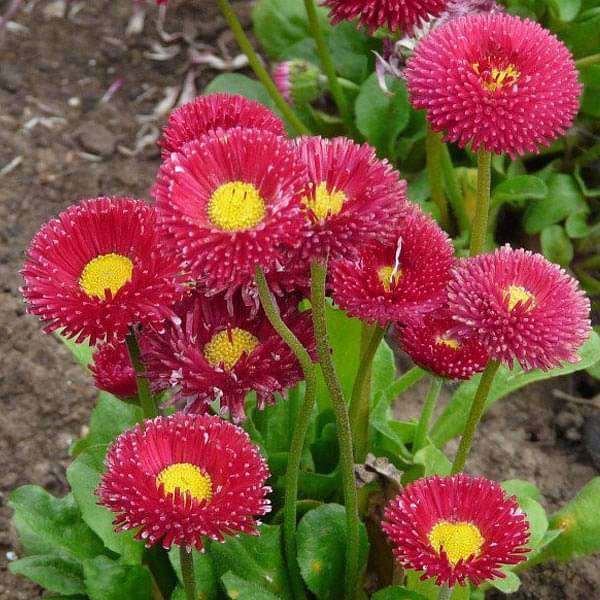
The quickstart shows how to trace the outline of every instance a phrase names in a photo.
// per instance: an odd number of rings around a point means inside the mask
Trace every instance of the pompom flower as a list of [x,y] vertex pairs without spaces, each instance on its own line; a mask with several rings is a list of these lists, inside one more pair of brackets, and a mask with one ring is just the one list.
[[462,261],[448,287],[449,308],[457,325],[456,335],[476,337],[493,359],[500,360],[510,368],[516,359],[524,369],[548,369],[559,366],[562,361],[578,362],[577,350],[590,335],[590,301],[579,288],[578,282],[557,265],[549,262],[542,255],[521,249],[513,250],[507,245],[492,254],[482,255]]
[[256,265],[260,265],[267,271],[277,269],[287,248],[298,248],[303,239],[304,218],[301,211],[300,198],[306,182],[306,171],[290,141],[270,132],[238,128],[229,130],[225,137],[206,137],[201,141],[190,142],[163,163],[154,189],[159,220],[164,232],[164,244],[184,260],[193,278],[212,293],[235,289],[252,281]]
[[422,321],[395,329],[393,335],[399,342],[401,347],[413,360],[418,365],[440,376],[451,379],[469,379],[475,374],[484,370],[489,360],[488,354],[484,348],[474,337],[459,339],[451,333],[456,325],[450,314],[445,309],[425,315]]
[[581,87],[577,80],[577,71],[569,50],[551,33],[535,22],[499,12],[455,18],[423,38],[407,65],[406,74],[411,101],[415,107],[425,109],[433,130],[445,132],[445,139],[456,142],[462,147],[471,141],[473,150],[483,148],[487,151],[513,155],[537,151],[538,145],[547,145],[566,131],[576,114]]
[[456,584],[465,585],[469,580],[476,586],[487,580],[506,577],[500,569],[503,565],[513,565],[525,560],[527,550],[524,546],[529,538],[529,527],[524,514],[514,497],[507,497],[499,484],[481,477],[474,477],[461,474],[449,477],[429,477],[410,484],[387,505],[382,527],[392,543],[394,555],[403,567],[423,572],[422,579],[436,577],[438,587],[447,582],[451,588]]
[[215,416],[177,414],[150,420],[121,435],[110,448],[105,459],[106,471],[97,490],[101,504],[117,514],[114,523],[118,531],[136,529],[136,539],[143,539],[148,548],[160,542],[167,549],[174,545],[203,551],[203,537],[223,542],[224,536],[242,533],[258,535],[257,527],[261,524],[255,518],[271,511],[267,494],[272,490],[264,484],[270,475],[266,463],[243,430]]
[[137,394],[137,387],[136,376],[125,342],[118,343],[107,343],[100,345],[93,355],[93,363],[89,367],[94,377],[96,387],[123,399],[134,398]]
[[369,241],[377,240],[384,244],[392,244],[397,242],[393,226],[406,209],[406,183],[387,161],[378,159],[373,148],[367,144],[359,145],[346,138],[324,139],[317,137],[307,137],[299,140],[298,145],[299,153],[308,169],[309,182],[302,201],[306,221],[311,225],[309,235],[302,245],[302,257],[322,256],[341,257],[355,257],[359,248]]
[[51,332],[62,328],[62,333],[80,343],[87,337],[93,346],[99,340],[124,339],[131,326],[139,323],[161,330],[164,319],[172,314],[170,308],[181,296],[179,261],[161,254],[154,208],[142,201],[125,198],[97,198],[72,206],[42,227],[31,243],[22,273],[25,283],[22,291],[30,312],[39,316],[46,325],[45,332]]
[[272,132],[277,135],[286,136],[283,122],[268,108],[257,102],[238,95],[218,94],[198,97],[193,101],[185,104],[170,114],[169,119],[159,143],[162,148],[163,158],[167,158],[171,152],[179,151],[188,142],[201,139],[205,135],[218,132],[225,132],[235,127],[259,129]]
[[324,0],[323,5],[329,8],[333,25],[345,20],[358,19],[360,25],[367,27],[370,34],[374,33],[379,27],[387,27],[392,33],[400,30],[408,33],[412,32],[413,28],[441,13],[447,4],[447,0]]
[[424,314],[442,305],[446,299],[445,288],[451,276],[451,269],[454,263],[453,248],[450,239],[431,217],[416,207],[411,207],[395,228],[388,225],[394,241],[385,245],[375,242],[361,248],[358,260],[342,258],[331,262],[331,283],[333,300],[350,314],[370,323],[376,322],[384,328],[389,321],[405,323],[414,322]]
[[[223,296],[208,298],[197,295],[184,301],[177,310],[180,320],[171,323],[163,335],[145,335],[145,348],[142,357],[150,379],[158,390],[170,385],[179,388],[174,399],[183,398],[187,401],[187,411],[205,413],[213,400],[220,400],[221,408],[227,409],[236,421],[244,419],[244,404],[246,396],[253,389],[257,395],[257,406],[261,408],[275,401],[274,393],[282,394],[302,379],[302,371],[293,353],[271,326],[263,311],[250,312],[237,295],[228,302]],[[300,313],[296,307],[294,298],[279,303],[283,319],[301,341],[310,348],[314,347],[309,311]]]

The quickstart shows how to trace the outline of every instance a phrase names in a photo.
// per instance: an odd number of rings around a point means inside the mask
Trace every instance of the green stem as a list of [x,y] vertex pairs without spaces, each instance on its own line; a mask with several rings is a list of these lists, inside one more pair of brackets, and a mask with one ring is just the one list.
[[575,61],[576,68],[581,68],[589,66],[600,63],[600,53],[596,54],[581,58]]
[[180,549],[180,561],[183,585],[187,600],[197,600],[193,562],[193,558],[192,551],[188,552],[185,547],[181,546]]
[[487,365],[482,375],[472,403],[470,412],[452,467],[451,473],[455,474],[460,472],[464,469],[469,452],[472,445],[474,434],[485,409],[487,398],[494,378],[501,363],[495,360],[491,360]]
[[452,588],[450,588],[447,584],[443,584],[439,591],[438,600],[448,600],[451,598],[452,592]]
[[397,398],[429,373],[420,367],[415,366],[410,369],[399,377],[398,379],[394,381],[386,391],[386,397],[391,398],[392,400]]
[[246,56],[252,69],[259,80],[265,88],[277,107],[293,128],[299,134],[303,134],[307,135],[311,133],[309,129],[305,126],[282,96],[278,90],[272,79],[255,52],[232,7],[229,0],[217,0],[217,3],[233,34],[239,46]]
[[476,211],[472,226],[470,249],[470,256],[474,256],[481,253],[485,243],[489,210],[490,198],[491,170],[491,153],[481,148],[477,154],[478,169],[477,182]]
[[327,261],[316,259],[311,266],[311,298],[315,336],[318,355],[325,382],[330,395],[336,419],[340,452],[340,461],[346,512],[346,533],[347,537],[345,582],[346,600],[353,600],[357,593],[358,570],[359,522],[357,493],[354,477],[354,462],[351,431],[347,405],[341,385],[339,381],[333,361],[328,336],[326,318],[326,300],[325,295],[327,267]]
[[464,196],[460,185],[457,179],[456,174],[447,145],[442,142],[441,157],[441,165],[449,201],[450,204],[461,232],[468,232],[470,227],[470,222],[466,213],[464,203]]
[[151,419],[159,416],[159,411],[154,398],[151,393],[149,383],[145,375],[145,370],[140,358],[140,350],[135,332],[132,330],[126,339],[126,343],[132,365],[136,373],[136,378],[138,393],[138,398],[142,411],[143,419]]
[[371,385],[372,363],[377,350],[383,338],[385,330],[377,326],[373,329],[363,324],[363,336],[366,341],[362,349],[360,363],[353,386],[349,415],[354,446],[355,459],[358,464],[364,462],[368,447],[368,437]]
[[432,375],[430,385],[424,404],[416,429],[412,449],[414,454],[425,446],[430,422],[437,403],[443,382],[442,378]]
[[440,222],[443,228],[447,229],[449,225],[448,207],[443,185],[442,156],[442,143],[440,134],[433,132],[428,125],[426,135],[426,163],[429,182],[431,190],[431,198],[438,208],[440,213]]
[[316,44],[322,68],[328,80],[330,92],[344,122],[351,128],[353,128],[353,120],[351,115],[346,97],[338,80],[331,54],[319,23],[317,12],[314,0],[304,0],[305,7],[311,32]]
[[296,531],[298,482],[302,452],[316,397],[316,387],[317,383],[316,368],[308,352],[283,320],[276,302],[269,288],[265,275],[261,268],[257,266],[255,276],[262,307],[271,324],[296,356],[302,368],[305,380],[305,389],[304,400],[299,409],[296,419],[291,442],[285,479],[284,517],[284,538],[287,563],[295,598],[302,600],[306,597],[296,557],[297,551]]

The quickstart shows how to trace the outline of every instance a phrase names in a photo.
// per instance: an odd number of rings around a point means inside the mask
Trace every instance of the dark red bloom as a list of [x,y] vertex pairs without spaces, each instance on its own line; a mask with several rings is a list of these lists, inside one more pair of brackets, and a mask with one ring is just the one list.
[[[299,363],[287,345],[271,326],[262,310],[250,311],[237,294],[228,301],[222,295],[210,298],[195,295],[185,301],[176,309],[180,320],[171,323],[163,335],[145,335],[143,360],[151,380],[159,390],[171,385],[179,388],[175,397],[187,399],[187,411],[205,413],[213,400],[220,400],[221,407],[228,410],[235,420],[244,419],[244,404],[246,396],[252,390],[256,391],[258,408],[275,402],[274,394],[282,394],[301,380],[303,375]],[[290,297],[285,301],[281,301],[280,306],[283,319],[301,341],[310,348],[314,347],[310,316],[310,312],[299,313],[294,297]]]
[[302,201],[306,221],[310,224],[309,237],[302,243],[302,257],[323,256],[330,254],[331,258],[356,257],[359,249],[366,243],[375,240],[385,244],[393,244],[398,240],[393,227],[407,207],[406,192],[406,183],[387,161],[378,159],[373,148],[367,144],[359,145],[346,138],[324,139],[315,136],[299,139],[298,145],[299,153],[308,169],[309,182]]
[[452,379],[469,379],[475,374],[484,370],[489,360],[489,355],[483,346],[473,337],[460,340],[450,332],[457,326],[448,310],[442,309],[425,315],[422,321],[402,327],[397,328],[392,335],[399,341],[402,348],[413,360],[416,364],[440,376]]
[[264,484],[270,475],[266,462],[243,430],[215,416],[176,414],[169,417],[160,417],[150,420],[119,436],[109,450],[105,460],[107,470],[97,491],[101,504],[118,514],[114,521],[117,531],[136,529],[136,539],[143,539],[149,548],[159,542],[167,549],[174,545],[204,551],[203,537],[224,542],[224,536],[242,533],[257,535],[260,522],[255,519],[271,511],[267,494],[272,490]]
[[580,289],[577,281],[558,266],[546,260],[542,255],[521,249],[513,250],[507,245],[492,254],[481,255],[460,262],[448,289],[449,308],[456,323],[456,335],[476,338],[487,350],[492,358],[500,360],[510,368],[516,359],[524,369],[559,367],[562,361],[578,362],[577,351],[590,334],[590,301]]
[[577,79],[577,70],[569,50],[555,36],[535,22],[499,12],[495,12],[452,19],[432,32],[419,43],[405,70],[411,101],[415,107],[425,109],[433,130],[445,132],[445,139],[456,142],[462,147],[471,141],[473,150],[483,148],[487,151],[513,155],[537,151],[539,145],[546,145],[563,134],[570,125],[578,109],[581,87]]
[[306,170],[291,142],[271,132],[238,128],[229,130],[225,137],[205,136],[202,141],[191,141],[162,164],[154,191],[165,247],[184,260],[193,278],[212,294],[227,290],[231,293],[240,287],[252,283],[256,265],[262,266],[267,272],[277,270],[286,258],[286,253],[303,243],[305,223],[301,210],[300,200],[306,181]]
[[136,375],[129,356],[125,342],[118,343],[105,343],[100,345],[93,355],[93,362],[89,367],[94,376],[95,384],[99,389],[106,391],[120,398],[134,398],[137,394],[137,388]]
[[62,334],[81,342],[87,337],[93,346],[99,340],[123,340],[131,326],[139,323],[162,331],[162,322],[173,313],[169,309],[182,295],[179,261],[160,252],[155,209],[143,201],[126,198],[97,198],[72,206],[42,227],[31,243],[22,273],[25,281],[22,291],[30,312],[40,317],[46,324],[46,333],[62,328]]
[[429,477],[410,484],[387,505],[382,527],[394,546],[394,555],[403,567],[423,572],[422,579],[435,577],[438,587],[447,582],[452,588],[455,584],[464,585],[469,581],[476,586],[487,580],[507,576],[499,569],[504,565],[513,565],[525,560],[528,550],[523,547],[529,539],[529,527],[525,516],[514,497],[507,498],[499,484],[481,477],[474,477],[461,474],[449,477]]
[[201,96],[172,112],[159,143],[162,148],[163,158],[167,158],[170,153],[178,151],[188,142],[201,139],[204,135],[219,132],[224,133],[229,130],[236,127],[264,130],[282,136],[286,135],[283,122],[268,108],[257,102],[238,95],[222,94],[213,94],[205,96]]
[[329,7],[333,24],[346,20],[353,20],[358,18],[359,24],[367,27],[371,34],[381,27],[386,27],[392,32],[399,30],[410,33],[414,27],[442,13],[448,0],[324,0],[323,5]]
[[442,305],[446,301],[445,288],[451,276],[451,269],[454,263],[453,247],[448,236],[431,217],[413,205],[395,227],[384,222],[393,236],[393,242],[388,244],[372,243],[360,248],[358,260],[342,258],[331,262],[331,280],[333,300],[343,309],[369,323],[377,322],[383,327],[390,321],[405,323],[419,321],[424,314]]

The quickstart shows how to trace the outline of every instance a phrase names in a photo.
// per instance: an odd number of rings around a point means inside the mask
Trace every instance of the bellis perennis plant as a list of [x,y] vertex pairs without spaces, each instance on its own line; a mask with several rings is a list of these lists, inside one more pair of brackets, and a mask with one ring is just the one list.
[[[10,500],[27,555],[11,566],[62,597],[107,599],[346,598],[483,599],[487,588],[517,589],[519,572],[552,558],[567,559],[599,550],[596,517],[588,509],[600,492],[600,479],[593,480],[561,511],[547,519],[536,486],[523,480],[494,481],[468,460],[479,421],[490,405],[530,382],[589,368],[600,358],[600,343],[591,326],[589,292],[598,293],[584,236],[591,208],[580,198],[575,219],[550,209],[578,188],[568,169],[573,163],[585,188],[588,153],[576,154],[586,137],[562,139],[577,115],[582,87],[577,70],[595,62],[594,56],[573,61],[570,36],[561,40],[544,24],[569,32],[561,13],[533,20],[507,14],[492,2],[326,0],[320,8],[311,0],[259,0],[254,15],[256,35],[273,61],[274,81],[250,44],[228,0],[216,0],[259,81],[240,76],[215,78],[208,93],[172,111],[160,140],[161,156],[151,201],[110,196],[77,202],[40,227],[25,256],[22,293],[29,312],[70,347],[101,392],[86,436],[74,443],[67,475],[73,493],[60,500],[31,485],[16,490]],[[377,82],[372,51],[380,54],[400,39],[403,50],[382,92]],[[532,250],[518,247],[527,238],[505,226],[495,234],[507,203],[522,213]],[[402,392],[421,400],[418,418],[405,419]],[[441,416],[436,406],[442,390],[447,401]],[[422,400],[414,384],[429,381]],[[454,437],[461,438],[456,451],[444,448]],[[530,158],[550,143],[548,154]]]

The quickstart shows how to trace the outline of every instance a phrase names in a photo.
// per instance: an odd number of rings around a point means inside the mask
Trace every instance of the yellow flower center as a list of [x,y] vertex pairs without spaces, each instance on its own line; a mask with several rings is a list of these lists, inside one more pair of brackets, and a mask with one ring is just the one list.
[[482,87],[488,91],[493,92],[502,88],[516,84],[522,74],[517,70],[513,64],[509,64],[505,67],[500,69],[491,65],[482,68],[480,63],[473,63],[471,66],[473,70],[480,78]]
[[252,184],[239,181],[224,183],[214,191],[209,201],[207,210],[209,219],[219,229],[230,232],[241,231],[253,228],[263,220],[266,214],[266,206],[257,188]]
[[217,333],[212,338],[204,347],[204,355],[209,364],[216,367],[222,364],[226,370],[231,370],[236,364],[244,353],[250,354],[259,344],[259,340],[249,332],[240,328],[234,328],[230,330],[224,330]]
[[439,553],[442,547],[448,557],[449,561],[452,565],[456,565],[461,559],[465,560],[471,556],[477,557],[485,540],[476,526],[467,522],[453,523],[445,521],[441,521],[432,528],[428,536],[429,541],[434,550]]
[[157,487],[163,484],[165,495],[174,494],[175,490],[179,489],[182,496],[187,494],[199,501],[204,500],[210,500],[212,493],[212,482],[210,477],[202,472],[197,466],[190,463],[175,463],[162,470],[156,478],[156,483]]
[[391,289],[397,285],[402,276],[402,272],[400,269],[396,269],[392,266],[384,266],[378,269],[377,273],[379,281],[382,283],[383,287],[386,292],[390,292]]
[[437,336],[435,342],[438,345],[442,345],[450,348],[457,351],[460,347],[460,343],[456,340],[452,338],[446,338],[442,336]]
[[346,194],[340,190],[333,190],[329,191],[325,182],[321,182],[316,189],[313,197],[305,196],[302,201],[304,205],[314,216],[318,220],[322,221],[333,215],[340,213],[346,200]]
[[86,265],[81,274],[79,281],[81,287],[89,297],[98,297],[105,300],[105,290],[109,289],[113,297],[131,278],[133,270],[133,263],[128,257],[114,253],[100,255],[93,259]]
[[509,311],[512,311],[518,303],[524,304],[530,302],[527,312],[529,312],[535,308],[536,304],[535,296],[523,287],[512,285],[504,292],[504,298],[508,300],[508,305]]

